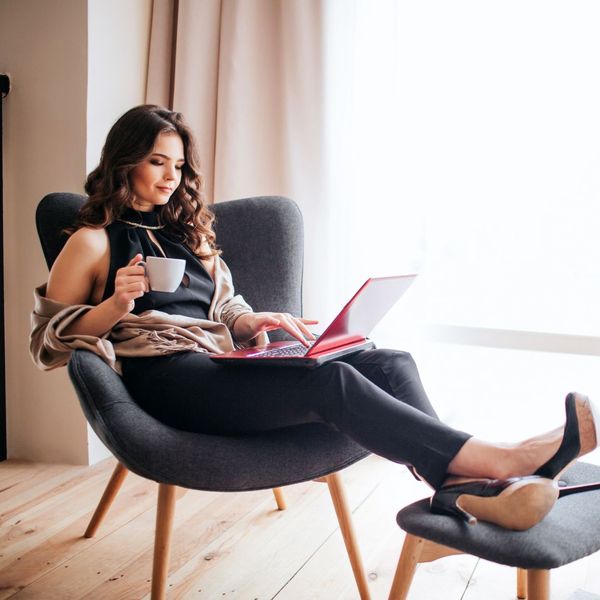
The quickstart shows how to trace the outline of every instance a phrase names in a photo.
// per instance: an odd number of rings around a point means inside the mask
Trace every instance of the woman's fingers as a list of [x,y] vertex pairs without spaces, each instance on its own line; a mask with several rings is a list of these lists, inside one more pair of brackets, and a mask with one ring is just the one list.
[[268,325],[275,327],[275,328],[280,326],[281,322],[280,320],[272,316],[266,316],[263,322]]
[[119,269],[117,271],[116,277],[118,278],[135,276],[136,277],[145,276],[145,268],[141,265],[137,265],[143,258],[141,253],[138,253],[132,258],[126,266]]
[[316,339],[313,333],[305,326],[304,321],[303,319],[295,319],[295,322],[298,328],[301,330],[305,337],[312,340]]
[[267,313],[260,315],[257,326],[256,334],[260,331],[269,331],[277,329],[282,329],[306,346],[311,345],[307,342],[307,338],[314,341],[315,337],[306,326],[307,325],[319,323],[315,320],[294,317],[287,313]]
[[304,332],[300,328],[296,318],[295,318],[290,315],[285,314],[281,320],[281,327],[287,332],[299,341],[304,345],[308,347],[309,345],[305,337]]
[[143,257],[141,253],[137,253],[129,262],[126,266],[117,270],[116,276],[115,287],[119,286],[122,282],[128,284],[134,281],[139,281],[144,282],[144,291],[148,291],[149,287],[147,281],[145,268],[141,265],[137,265],[142,259]]
[[309,345],[301,331],[298,328],[286,321],[282,323],[281,328],[304,345],[308,347]]
[[149,291],[149,286],[143,267],[129,266],[118,270],[115,282],[115,292],[126,296],[129,295],[133,298],[141,297],[145,292]]
[[137,253],[128,263],[127,265],[117,270],[114,283],[114,297],[119,307],[123,307],[126,311],[131,311],[134,306],[134,300],[143,296],[149,289],[144,267],[136,264],[143,259],[142,253]]
[[117,277],[122,277],[122,278],[135,276],[136,277],[145,277],[145,270],[143,266],[132,265],[132,266],[123,267],[117,271]]
[[120,283],[126,284],[134,282],[147,281],[147,277],[146,277],[144,272],[134,271],[132,272],[123,272],[118,274],[117,279]]
[[123,290],[132,289],[138,287],[145,291],[149,291],[148,281],[145,276],[141,275],[137,275],[133,276],[129,276],[125,277],[117,278],[115,282],[115,290]]
[[129,262],[127,266],[134,266],[143,259],[143,255],[141,253],[137,253]]
[[134,292],[139,291],[146,292],[146,282],[143,280],[139,281],[132,281],[125,283],[119,287],[119,291],[126,292]]

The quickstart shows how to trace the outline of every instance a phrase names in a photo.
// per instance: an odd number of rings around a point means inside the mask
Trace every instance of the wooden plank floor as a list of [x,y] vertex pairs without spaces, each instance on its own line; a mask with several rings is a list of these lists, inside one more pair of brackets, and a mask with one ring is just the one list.
[[[111,459],[92,467],[32,464],[15,461],[0,462],[0,598],[73,599],[130,599],[149,598],[156,492],[156,484],[130,474],[95,539],[83,539],[82,532],[115,464]],[[299,600],[357,599],[357,593],[326,485],[307,483],[285,488],[288,510],[278,512],[270,491],[233,494],[187,491],[177,502],[168,598],[217,598]],[[427,487],[413,480],[406,470],[374,456],[344,471],[343,475],[374,600],[387,598],[404,535],[394,523],[398,508],[429,493]],[[418,567],[410,597],[414,600],[495,600],[515,598],[515,571],[460,554]],[[594,556],[553,572],[553,600],[566,600],[579,589],[589,594],[600,594],[600,560]]]

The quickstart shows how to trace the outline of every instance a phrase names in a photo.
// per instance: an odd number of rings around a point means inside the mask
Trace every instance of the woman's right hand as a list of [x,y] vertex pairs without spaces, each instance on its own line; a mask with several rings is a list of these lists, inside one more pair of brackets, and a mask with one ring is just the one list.
[[135,305],[135,299],[143,296],[149,289],[144,267],[136,264],[143,259],[142,254],[137,253],[129,262],[126,266],[117,270],[115,280],[114,293],[112,299],[115,306],[124,313],[131,312]]

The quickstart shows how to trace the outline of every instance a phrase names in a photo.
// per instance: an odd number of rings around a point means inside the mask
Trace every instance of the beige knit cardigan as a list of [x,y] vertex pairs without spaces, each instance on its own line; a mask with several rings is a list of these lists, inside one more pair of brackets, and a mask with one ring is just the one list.
[[65,335],[64,330],[75,320],[94,307],[90,305],[66,305],[46,297],[46,284],[34,289],[34,307],[31,319],[30,352],[35,364],[44,371],[67,365],[72,349],[85,349],[96,353],[116,371],[120,373],[119,357],[139,357],[164,355],[184,351],[211,353],[220,353],[252,345],[261,345],[269,341],[267,335],[262,333],[248,343],[240,343],[235,340],[232,333],[233,324],[239,316],[253,311],[240,295],[235,295],[230,271],[224,261],[216,256],[214,279],[215,289],[206,320],[168,314],[157,310],[150,310],[137,315],[129,313],[118,322],[108,333],[101,337],[89,335]]

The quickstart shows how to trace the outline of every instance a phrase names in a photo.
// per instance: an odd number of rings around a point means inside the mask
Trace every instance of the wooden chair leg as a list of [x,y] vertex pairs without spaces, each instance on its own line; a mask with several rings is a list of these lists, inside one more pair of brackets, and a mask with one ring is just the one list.
[[370,600],[370,595],[366,578],[362,564],[362,562],[350,516],[350,512],[342,482],[341,477],[338,473],[334,473],[326,477],[327,482],[343,537],[359,592],[361,600]]
[[406,600],[415,573],[417,565],[420,561],[425,542],[423,538],[418,537],[411,534],[407,534],[404,542],[388,599],[389,600]]
[[550,570],[534,569],[527,569],[527,600],[549,600],[550,594]]
[[277,487],[279,488],[273,488],[273,492],[276,502],[278,510],[285,510],[287,507],[285,500],[285,497],[281,488]]
[[109,509],[123,483],[128,471],[121,463],[118,463],[115,468],[96,509],[92,517],[84,534],[84,538],[92,538],[96,534],[97,530]]
[[176,500],[177,487],[173,485],[163,484],[159,484],[155,536],[151,594],[151,600],[164,600],[166,596],[166,592],[170,555],[171,539]]
[[527,600],[527,570],[519,568],[517,568],[517,598],[520,600]]

